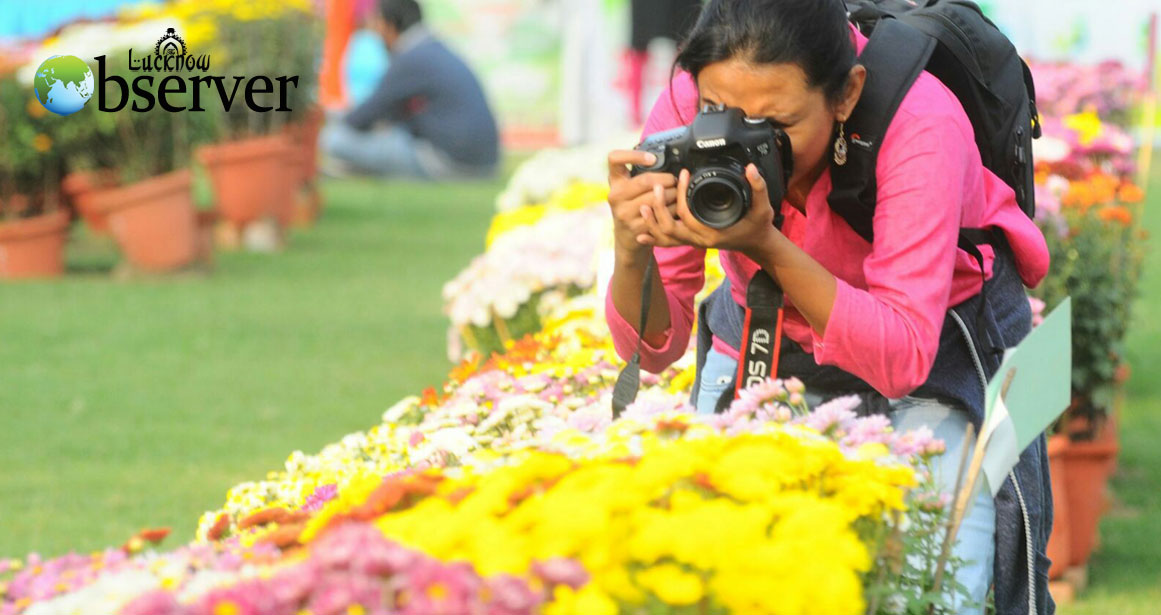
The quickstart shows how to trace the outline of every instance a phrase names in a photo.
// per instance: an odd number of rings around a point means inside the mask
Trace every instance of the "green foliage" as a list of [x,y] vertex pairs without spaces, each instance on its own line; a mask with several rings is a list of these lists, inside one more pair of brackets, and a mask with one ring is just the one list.
[[[908,511],[899,514],[889,535],[874,535],[867,527],[883,532],[883,525],[860,525],[856,527],[860,534],[879,546],[870,574],[876,576],[863,579],[869,615],[935,615],[962,612],[969,605],[967,588],[955,580],[964,561],[950,554],[945,563],[940,587],[936,588],[936,572],[950,514],[951,504],[940,505],[940,493],[930,484],[909,492],[907,499]],[[928,473],[933,471],[932,459],[923,461],[923,470]],[[905,532],[897,529],[905,516]]]
[[[298,76],[296,87],[288,83],[285,89],[288,112],[253,112],[242,103],[241,96],[227,113],[215,105],[213,112],[218,122],[218,133],[228,139],[271,134],[289,122],[299,121],[311,106],[317,85],[316,55],[321,46],[319,23],[312,15],[292,10],[287,10],[274,17],[246,20],[239,19],[229,14],[217,14],[213,16],[216,32],[211,48],[211,74],[252,77],[262,75],[273,79],[284,76]],[[275,95],[279,85],[275,81]]]
[[[1099,207],[1070,207],[1063,210],[1063,220],[1045,220],[1042,225],[1051,256],[1051,268],[1048,276],[1032,294],[1047,303],[1046,312],[1053,310],[1065,297],[1072,296],[1072,378],[1074,393],[1081,398],[1095,401],[1097,413],[1106,410],[1108,392],[1125,357],[1125,339],[1130,322],[1132,302],[1136,298],[1144,251],[1144,236],[1138,224],[1137,207],[1112,204]],[[1110,208],[1121,208],[1132,215],[1130,223],[1101,215]]]
[[[1063,615],[1155,615],[1161,602],[1161,546],[1152,537],[1161,522],[1161,450],[1157,443],[1161,438],[1161,379],[1153,377],[1153,366],[1161,364],[1161,321],[1154,316],[1161,305],[1161,251],[1150,249],[1147,253],[1139,288],[1140,294],[1132,325],[1133,334],[1126,339],[1126,351],[1135,373],[1125,386],[1126,400],[1117,418],[1120,438],[1120,453],[1117,470],[1111,481],[1113,495],[1111,509],[1101,522],[1099,547],[1093,555],[1089,567],[1089,586],[1073,604],[1060,606],[1057,612]],[[1161,165],[1155,163],[1150,184],[1149,199],[1143,208],[1142,226],[1154,235],[1161,231]]]
[[571,285],[564,289],[550,289],[535,293],[524,303],[519,306],[516,313],[511,318],[501,319],[500,323],[493,322],[487,326],[468,325],[468,335],[460,335],[469,350],[477,352],[484,357],[488,357],[495,353],[503,353],[506,349],[506,341],[515,341],[543,329],[541,309],[541,303],[547,292],[558,293],[563,290],[563,297],[570,298],[583,294],[586,289]]
[[55,129],[68,123],[72,116],[60,117],[44,109],[37,100],[31,85],[20,83],[13,74],[0,75],[0,132],[4,141],[0,148],[0,220],[34,215],[53,210],[60,205],[60,183],[65,167],[65,148],[55,137]]
[[[211,141],[215,133],[215,118],[209,111],[201,112],[186,111],[168,112],[157,106],[147,112],[137,112],[130,109],[137,97],[131,96],[125,108],[115,112],[100,112],[93,103],[77,114],[77,121],[69,142],[68,154],[71,168],[83,169],[102,168],[120,168],[122,182],[129,183],[187,167],[191,164],[190,154],[197,145]],[[130,89],[134,79],[148,74],[154,77],[154,92],[165,73],[130,72],[126,52],[108,53],[106,69],[108,75],[123,78]],[[170,105],[187,108],[193,105],[193,90],[187,87],[184,93],[165,95]],[[106,99],[109,105],[115,105],[122,94],[119,84],[106,81]],[[209,108],[202,96],[203,107]]]

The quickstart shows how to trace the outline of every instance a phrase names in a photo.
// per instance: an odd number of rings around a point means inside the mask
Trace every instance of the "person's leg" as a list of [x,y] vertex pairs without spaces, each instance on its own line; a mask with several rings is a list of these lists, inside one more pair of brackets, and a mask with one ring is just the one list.
[[419,160],[416,149],[416,139],[403,127],[395,126],[367,131],[357,131],[340,120],[327,123],[320,136],[323,149],[327,154],[350,164],[365,172],[382,175],[421,178],[428,177]]
[[737,361],[712,348],[708,351],[705,363],[701,368],[700,386],[698,392],[696,412],[699,414],[713,414],[719,399],[722,394],[727,392],[737,370]]
[[[958,571],[956,580],[966,587],[975,606],[955,610],[960,615],[982,615],[987,594],[992,582],[995,528],[995,512],[994,501],[986,485],[982,485],[972,503],[958,532],[953,554],[966,562]],[[968,420],[966,412],[934,400],[909,398],[893,401],[892,424],[897,431],[911,430],[925,425],[939,438],[945,442],[946,450],[933,470],[936,483],[944,493],[952,493],[955,488]]]

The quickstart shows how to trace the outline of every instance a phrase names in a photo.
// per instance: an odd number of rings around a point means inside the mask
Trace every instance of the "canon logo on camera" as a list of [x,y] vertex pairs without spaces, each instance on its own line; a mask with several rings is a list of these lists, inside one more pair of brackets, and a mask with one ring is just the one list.
[[707,149],[711,148],[722,147],[727,144],[727,140],[724,138],[716,138],[718,139],[697,140],[695,144],[699,149]]

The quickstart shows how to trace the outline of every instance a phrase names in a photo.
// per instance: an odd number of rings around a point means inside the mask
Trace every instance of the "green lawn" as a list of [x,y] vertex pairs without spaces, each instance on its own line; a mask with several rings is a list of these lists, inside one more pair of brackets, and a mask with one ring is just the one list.
[[[199,513],[220,505],[229,486],[275,469],[295,449],[312,452],[348,433],[375,424],[382,410],[401,397],[442,381],[449,367],[444,356],[446,321],[441,312],[440,287],[480,251],[500,181],[438,186],[353,180],[324,184],[328,208],[318,227],[292,235],[288,250],[280,254],[222,253],[212,276],[116,282],[106,273],[113,257],[106,246],[82,235],[74,238],[69,259],[78,272],[58,282],[0,284],[0,556],[87,550],[119,543],[142,526],[169,525],[176,529],[170,545],[190,539]],[[1161,384],[1151,374],[1161,360],[1161,322],[1150,316],[1161,307],[1161,251],[1151,249],[1129,350],[1134,371],[1122,420],[1122,457],[1115,485],[1118,503],[1102,526],[1103,544],[1093,559],[1090,590],[1063,614],[1155,614],[1161,601],[1161,493]],[[1154,172],[1146,226],[1161,238],[1161,165]]]
[[176,531],[170,545],[191,539],[200,513],[220,506],[229,487],[279,468],[292,450],[312,452],[350,432],[376,424],[382,411],[401,397],[442,382],[449,368],[445,347],[447,322],[441,311],[441,286],[480,252],[501,181],[439,186],[350,180],[323,185],[328,208],[318,227],[292,235],[288,249],[280,254],[222,253],[212,276],[117,282],[107,272],[115,257],[106,246],[80,235],[70,245],[70,261],[81,271],[56,282],[0,284],[0,556],[18,556],[31,551],[52,554],[119,544],[143,526],[170,525]]

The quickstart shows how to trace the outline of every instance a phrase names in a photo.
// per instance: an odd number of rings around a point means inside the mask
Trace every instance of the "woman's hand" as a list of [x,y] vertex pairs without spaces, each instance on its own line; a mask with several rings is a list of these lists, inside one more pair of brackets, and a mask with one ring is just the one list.
[[[618,255],[637,257],[649,254],[650,244],[638,242],[637,238],[648,233],[647,224],[641,213],[646,209],[652,211],[655,206],[667,212],[666,217],[673,218],[677,205],[677,178],[667,173],[646,173],[631,178],[627,165],[647,166],[656,163],[653,154],[636,150],[614,150],[608,154],[609,176],[609,201],[614,220],[614,235]],[[659,199],[659,203],[655,205],[654,201]]]
[[681,245],[737,251],[751,257],[767,248],[771,242],[780,238],[781,234],[774,226],[774,211],[770,203],[765,181],[754,164],[746,166],[746,177],[750,184],[752,196],[750,209],[741,220],[727,228],[715,229],[707,226],[696,219],[690,211],[686,196],[690,180],[690,172],[682,169],[676,190],[677,201],[675,218],[662,199],[665,195],[655,190],[647,206],[641,206],[641,215],[646,221],[646,232],[639,234],[637,239],[641,244],[664,247]]

